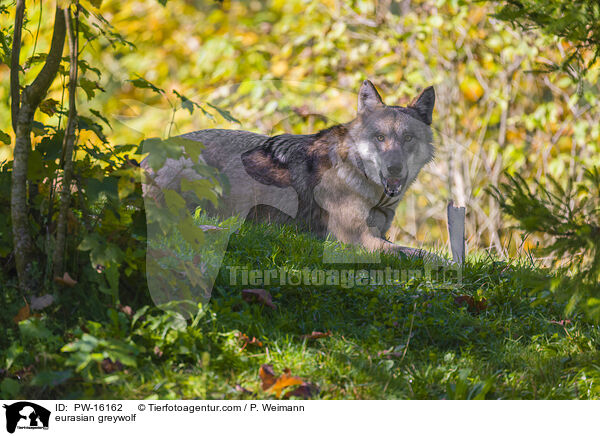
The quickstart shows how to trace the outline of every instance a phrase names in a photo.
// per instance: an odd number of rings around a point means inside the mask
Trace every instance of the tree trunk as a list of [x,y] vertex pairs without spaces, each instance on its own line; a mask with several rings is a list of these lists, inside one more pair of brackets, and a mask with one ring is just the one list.
[[31,132],[34,114],[55,78],[59,68],[64,46],[65,32],[65,21],[62,9],[56,8],[54,30],[50,50],[45,63],[35,80],[20,93],[18,74],[20,67],[19,58],[21,29],[25,5],[23,0],[17,1],[13,46],[13,53],[11,61],[11,102],[12,121],[16,135],[14,151],[11,192],[11,212],[14,252],[19,284],[22,290],[28,293],[34,289],[35,285],[34,257],[35,247],[30,233],[27,200],[27,171],[29,154],[31,150]]
[[69,95],[69,108],[68,119],[63,144],[63,171],[62,190],[60,196],[59,215],[57,224],[55,248],[53,258],[54,275],[62,277],[64,270],[64,264],[66,245],[67,219],[71,197],[71,183],[73,171],[73,153],[75,142],[75,134],[77,121],[76,98],[78,68],[77,64],[78,50],[78,21],[79,5],[77,2],[75,12],[75,18],[76,28],[74,32],[70,14],[70,9],[65,9],[65,18],[70,50]]

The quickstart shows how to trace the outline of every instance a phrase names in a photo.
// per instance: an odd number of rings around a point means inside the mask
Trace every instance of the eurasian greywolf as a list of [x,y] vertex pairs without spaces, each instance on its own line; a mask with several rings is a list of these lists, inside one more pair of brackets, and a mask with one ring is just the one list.
[[[317,133],[304,135],[284,134],[271,137],[245,131],[211,129],[185,134],[183,138],[200,142],[205,146],[200,157],[205,163],[217,169],[229,179],[230,192],[224,196],[217,212],[222,216],[235,215],[265,222],[294,224],[321,237],[330,234],[341,242],[361,245],[371,251],[401,252],[412,255],[422,255],[426,252],[396,245],[386,240],[385,235],[391,225],[397,205],[424,165],[432,159],[434,153],[431,126],[435,97],[434,88],[428,87],[406,107],[385,105],[373,84],[366,79],[362,84],[358,97],[358,113],[354,120],[325,129]],[[192,170],[192,162],[185,156],[180,159],[168,159],[164,167],[153,173],[144,163],[154,179],[153,184],[145,186],[145,194],[149,195],[154,187],[179,189],[182,178],[195,179],[202,177]]]

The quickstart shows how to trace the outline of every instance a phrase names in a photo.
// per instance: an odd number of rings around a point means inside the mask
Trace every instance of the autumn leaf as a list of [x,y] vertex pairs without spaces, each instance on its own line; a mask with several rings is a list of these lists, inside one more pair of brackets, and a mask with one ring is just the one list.
[[302,398],[307,399],[315,395],[319,390],[316,384],[304,382],[299,387],[292,391],[286,393],[283,397],[287,399],[293,396]]
[[305,382],[301,378],[291,375],[291,372],[288,368],[284,369],[284,373],[279,376],[271,387],[266,390],[266,392],[275,394],[277,398],[280,398],[283,390],[288,387],[297,385],[301,385]]
[[63,276],[64,277],[54,277],[54,282],[61,285],[69,287],[71,287],[75,286],[78,282],[72,278],[70,276],[66,271]]
[[487,299],[475,300],[472,296],[464,295],[454,297],[455,303],[460,306],[466,306],[469,312],[477,314],[487,309]]
[[459,87],[465,98],[473,102],[477,101],[484,93],[484,89],[476,78],[472,77],[468,77],[460,82]]
[[290,369],[286,368],[283,373],[277,377],[271,365],[263,364],[259,370],[259,375],[261,379],[263,391],[274,394],[277,398],[281,398],[281,394],[287,387],[298,386],[295,390],[287,392],[283,398],[288,398],[292,396],[298,396],[306,399],[312,396],[318,391],[318,387],[316,385],[306,382],[299,377],[292,375]]
[[25,305],[25,306],[20,309],[17,314],[13,319],[13,320],[16,324],[29,318],[31,315],[30,307],[28,303],[24,297]]
[[54,300],[53,296],[49,294],[48,294],[38,297],[31,297],[31,304],[30,306],[31,310],[42,310],[47,307],[53,304]]
[[266,391],[276,382],[277,378],[273,370],[272,365],[262,364],[259,370],[259,376],[262,382],[262,389]]
[[235,335],[238,339],[239,340],[241,345],[242,345],[241,350],[245,349],[246,346],[251,345],[262,347],[263,343],[253,336],[251,340],[246,334],[240,332],[236,332]]
[[303,339],[312,340],[328,337],[332,336],[332,331],[322,332],[314,331],[310,334],[301,336]]
[[273,309],[276,309],[276,305],[272,302],[272,298],[270,294],[266,290],[262,289],[242,289],[242,297],[245,301],[250,303],[257,302],[267,306]]

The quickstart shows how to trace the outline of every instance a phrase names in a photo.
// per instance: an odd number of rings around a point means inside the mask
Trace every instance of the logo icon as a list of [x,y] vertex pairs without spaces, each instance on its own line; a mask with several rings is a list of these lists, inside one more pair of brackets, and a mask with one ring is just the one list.
[[14,403],[11,405],[2,405],[6,410],[6,428],[9,433],[14,433],[16,428],[23,429],[48,429],[50,416],[51,412],[43,407],[31,402],[23,401]]

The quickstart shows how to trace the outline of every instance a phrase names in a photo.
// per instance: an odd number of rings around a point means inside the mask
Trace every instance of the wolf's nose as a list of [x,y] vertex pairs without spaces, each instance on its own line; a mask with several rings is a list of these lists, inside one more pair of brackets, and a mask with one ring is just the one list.
[[388,181],[387,182],[390,188],[396,188],[400,185],[402,180],[399,178],[390,178],[386,180]]

